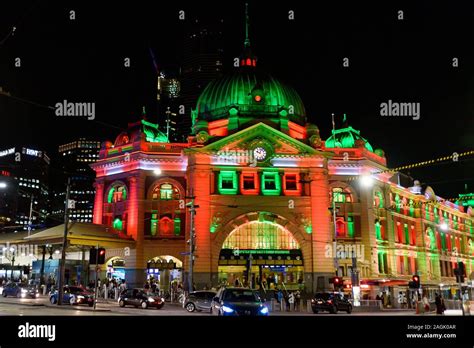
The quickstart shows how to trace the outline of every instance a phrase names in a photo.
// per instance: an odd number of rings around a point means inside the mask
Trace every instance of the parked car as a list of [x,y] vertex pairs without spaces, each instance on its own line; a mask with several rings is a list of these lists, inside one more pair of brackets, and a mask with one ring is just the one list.
[[211,307],[213,298],[217,295],[215,291],[196,291],[190,293],[185,299],[183,303],[183,307],[189,312],[200,311],[204,311],[211,312]]
[[268,308],[263,303],[258,293],[252,289],[244,288],[223,288],[218,291],[211,304],[211,313],[220,316],[268,316],[269,312]]
[[[65,286],[63,292],[63,303],[68,303],[72,305],[78,305],[85,304],[91,307],[94,305],[94,293],[82,287],[78,286]],[[56,290],[50,294],[50,302],[53,304],[57,304],[59,296],[58,290]]]
[[352,311],[352,304],[346,299],[342,293],[336,292],[325,292],[323,293],[316,293],[314,297],[311,302],[313,313],[317,313],[321,311],[327,311],[334,314],[340,311],[346,311],[349,315]]
[[165,300],[158,294],[152,292],[148,293],[143,289],[136,288],[134,289],[129,289],[123,292],[120,296],[118,302],[120,307],[124,307],[128,305],[145,309],[149,307],[154,307],[160,309],[164,306]]
[[39,291],[36,286],[31,286],[19,284],[12,282],[7,284],[3,287],[2,294],[3,297],[11,296],[19,298],[27,298],[25,297],[33,298],[37,298],[39,295]]

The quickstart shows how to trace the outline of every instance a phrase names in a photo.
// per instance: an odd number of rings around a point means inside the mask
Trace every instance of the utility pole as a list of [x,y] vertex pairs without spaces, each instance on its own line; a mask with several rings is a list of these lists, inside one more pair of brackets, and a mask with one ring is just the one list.
[[334,241],[333,245],[334,251],[334,263],[336,276],[339,276],[339,267],[337,251],[337,233],[336,214],[335,195],[334,191],[332,194],[332,211],[333,215],[334,235]]
[[68,176],[66,195],[65,209],[64,220],[64,229],[63,242],[61,258],[60,268],[58,296],[58,302],[57,300],[58,305],[62,305],[63,296],[63,292],[65,272],[66,254],[67,242],[68,227],[69,221],[69,204],[70,192],[71,178]]
[[98,263],[99,249],[99,244],[97,244],[96,254],[95,271],[95,281],[94,286],[95,284],[94,297],[94,305],[93,309],[96,310],[96,305],[98,298],[98,275],[99,267]]
[[193,273],[195,244],[194,220],[195,210],[198,206],[195,206],[194,201],[195,197],[193,195],[193,191],[191,188],[191,197],[185,197],[192,200],[187,204],[190,209],[190,228],[189,251],[189,262],[190,262],[188,279],[189,277],[189,292],[193,292],[194,288]]

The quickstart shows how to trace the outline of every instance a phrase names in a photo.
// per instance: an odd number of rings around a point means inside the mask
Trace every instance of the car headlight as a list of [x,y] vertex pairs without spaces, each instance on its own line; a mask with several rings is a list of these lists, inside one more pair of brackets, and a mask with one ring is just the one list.
[[149,297],[148,300],[150,302],[155,302],[155,300],[153,298]]
[[224,305],[223,307],[222,305],[222,310],[227,313],[231,313],[235,311],[233,309],[229,307]]
[[27,293],[28,291],[29,290],[23,289],[21,289],[21,293]]
[[78,295],[77,298],[80,299],[84,299],[84,296],[80,295]]
[[268,314],[269,312],[268,308],[265,306],[264,306],[260,309],[260,313],[263,314]]

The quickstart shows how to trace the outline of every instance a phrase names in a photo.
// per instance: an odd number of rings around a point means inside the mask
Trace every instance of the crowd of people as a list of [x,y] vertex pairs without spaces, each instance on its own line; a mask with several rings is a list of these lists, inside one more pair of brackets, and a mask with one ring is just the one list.
[[274,297],[277,302],[280,306],[280,310],[293,311],[301,311],[301,293],[299,290],[293,291],[288,291],[277,287],[274,292]]

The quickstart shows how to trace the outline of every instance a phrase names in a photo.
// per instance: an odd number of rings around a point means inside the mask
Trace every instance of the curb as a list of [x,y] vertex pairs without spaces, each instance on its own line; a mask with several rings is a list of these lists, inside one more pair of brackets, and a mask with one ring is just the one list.
[[0,302],[0,305],[5,305],[3,304],[10,305],[18,305],[22,306],[37,307],[45,306],[45,304],[39,303],[24,303],[6,302]]
[[44,305],[45,307],[58,309],[69,310],[78,310],[82,311],[99,312],[109,312],[112,310],[108,309],[104,309],[96,308],[95,310],[92,308],[86,307],[88,308],[83,308],[76,306],[72,306],[68,305],[65,307],[57,305]]

